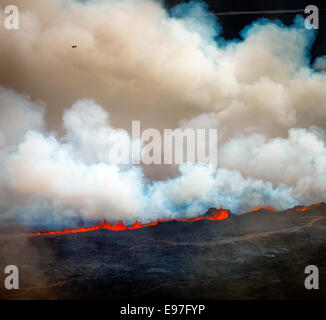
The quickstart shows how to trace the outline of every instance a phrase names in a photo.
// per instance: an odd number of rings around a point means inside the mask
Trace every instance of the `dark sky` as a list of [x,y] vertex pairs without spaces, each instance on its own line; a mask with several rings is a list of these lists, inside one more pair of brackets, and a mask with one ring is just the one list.
[[[326,9],[326,1],[304,0],[275,0],[271,1],[253,0],[204,0],[209,5],[210,11],[217,12],[237,11],[276,10],[284,9],[288,10],[297,9],[303,9],[308,5],[315,5],[320,9],[319,22],[319,30],[317,38],[312,48],[311,56],[313,60],[316,56],[325,55],[326,53]],[[278,19],[287,25],[291,25],[296,14],[297,13],[276,13],[268,14],[257,14],[235,15],[219,16],[219,19],[223,27],[223,37],[230,39],[237,37],[240,30],[245,26],[249,24],[256,19],[264,17],[270,19]],[[186,0],[165,0],[168,7],[184,2],[190,2]]]

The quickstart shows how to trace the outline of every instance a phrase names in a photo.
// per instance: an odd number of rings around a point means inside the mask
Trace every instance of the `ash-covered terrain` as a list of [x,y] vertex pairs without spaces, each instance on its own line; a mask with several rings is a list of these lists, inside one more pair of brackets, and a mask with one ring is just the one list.
[[[232,215],[227,219],[221,221],[169,222],[142,229],[121,231],[99,230],[83,233],[59,235],[26,236],[26,232],[13,225],[2,224],[0,238],[0,263],[2,271],[7,264],[13,264],[19,267],[20,275],[20,289],[9,291],[0,286],[0,295],[2,299],[150,299],[156,300],[165,298],[174,299],[321,299],[326,297],[326,204],[303,212],[293,210],[274,212],[262,210],[238,216]],[[304,286],[304,268],[312,264],[318,266],[320,279],[319,290],[306,290]]]

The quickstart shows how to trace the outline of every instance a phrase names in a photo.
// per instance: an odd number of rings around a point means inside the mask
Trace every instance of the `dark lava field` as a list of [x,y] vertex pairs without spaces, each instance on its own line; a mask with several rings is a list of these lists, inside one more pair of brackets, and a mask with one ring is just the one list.
[[[13,264],[19,268],[20,289],[9,291],[0,286],[0,299],[138,299],[159,300],[166,298],[178,299],[326,299],[326,204],[320,206],[304,212],[298,212],[293,209],[282,212],[274,212],[262,210],[237,216],[232,214],[228,219],[220,221],[168,222],[142,229],[121,231],[99,230],[78,234],[27,236],[25,232],[10,228],[2,223],[0,227],[0,266],[2,271],[6,265]],[[306,266],[312,264],[319,268],[319,290],[306,290],[304,286],[305,275],[304,270]],[[2,284],[5,277],[4,273],[0,273]]]

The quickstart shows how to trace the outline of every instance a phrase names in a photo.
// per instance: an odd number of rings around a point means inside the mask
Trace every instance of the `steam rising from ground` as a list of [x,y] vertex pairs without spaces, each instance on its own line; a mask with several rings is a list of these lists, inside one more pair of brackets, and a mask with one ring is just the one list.
[[[209,16],[204,4],[195,2],[178,6],[168,13],[159,2],[149,0],[89,1],[85,4],[74,1],[49,0],[46,5],[41,0],[17,1],[20,12],[20,30],[13,33],[0,28],[0,37],[5,45],[0,51],[0,151],[2,168],[0,172],[0,203],[3,212],[28,219],[58,220],[71,217],[133,221],[137,219],[144,221],[171,216],[194,216],[205,211],[210,207],[224,207],[236,212],[243,212],[255,206],[271,205],[278,209],[283,209],[299,204],[308,204],[325,200],[326,186],[326,149],[325,144],[326,90],[325,56],[318,59],[312,68],[307,54],[315,36],[314,31],[305,29],[303,20],[298,17],[291,28],[276,22],[258,21],[242,31],[243,41],[226,41],[221,37],[222,29],[214,16]],[[208,165],[180,165],[178,174],[166,180],[154,181],[148,178],[140,166],[117,166],[107,157],[116,143],[132,145],[138,142],[116,128],[130,129],[131,120],[140,120],[145,127],[160,128],[216,128],[224,135],[219,147],[218,169],[215,173]],[[78,49],[71,49],[71,44],[78,44]],[[163,169],[158,165],[155,171],[159,172]]]

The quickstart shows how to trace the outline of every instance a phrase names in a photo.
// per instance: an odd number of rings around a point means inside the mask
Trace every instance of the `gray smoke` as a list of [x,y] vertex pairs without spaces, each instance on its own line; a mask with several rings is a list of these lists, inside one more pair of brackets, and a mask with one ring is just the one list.
[[[209,14],[204,4],[196,2],[180,5],[168,13],[160,3],[151,0],[95,1],[86,2],[49,0],[46,5],[41,0],[17,1],[20,12],[20,30],[14,33],[0,28],[0,37],[5,45],[0,51],[0,150],[1,158],[0,203],[3,213],[27,219],[37,218],[48,221],[80,217],[84,219],[133,220],[138,219],[142,221],[173,216],[193,216],[203,213],[210,207],[225,207],[237,213],[249,210],[254,207],[270,205],[282,210],[298,204],[309,204],[325,200],[326,184],[326,150],[325,146],[326,88],[325,57],[320,57],[311,67],[308,53],[315,36],[314,31],[304,29],[304,20],[298,16],[292,26],[287,27],[278,22],[257,21],[243,31],[241,41],[226,41],[221,36],[222,29],[215,17]],[[210,166],[201,164],[182,164],[174,175],[165,179],[151,180],[141,166],[120,166],[113,163],[108,155],[117,144],[130,146],[136,143],[124,129],[130,130],[132,120],[140,120],[144,128],[217,128],[223,137],[219,144],[218,169],[214,172]],[[157,177],[165,169],[158,164],[155,169]],[[76,42],[79,48],[70,49]]]

